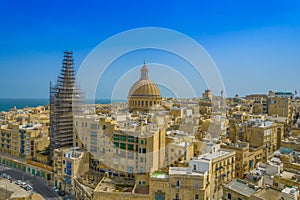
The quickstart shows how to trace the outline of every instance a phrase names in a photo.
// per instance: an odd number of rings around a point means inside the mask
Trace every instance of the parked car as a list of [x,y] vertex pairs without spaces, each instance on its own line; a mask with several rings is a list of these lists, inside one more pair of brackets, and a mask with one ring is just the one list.
[[24,188],[28,185],[24,182],[21,182],[20,185],[20,187]]
[[28,184],[23,188],[27,191],[34,189],[31,187],[33,186],[31,186]]
[[11,176],[9,175],[8,175],[5,177],[9,180],[11,180]]
[[65,195],[63,199],[64,200],[71,200],[71,198],[67,195]]
[[54,186],[53,188],[52,186],[52,190],[57,193],[58,193],[59,190]]
[[15,183],[17,185],[19,185],[23,182],[20,180],[16,180]]
[[2,175],[3,178],[6,178],[7,176],[6,172],[5,174],[4,172]]
[[64,196],[65,194],[65,192],[61,190],[59,190],[58,193],[60,196]]

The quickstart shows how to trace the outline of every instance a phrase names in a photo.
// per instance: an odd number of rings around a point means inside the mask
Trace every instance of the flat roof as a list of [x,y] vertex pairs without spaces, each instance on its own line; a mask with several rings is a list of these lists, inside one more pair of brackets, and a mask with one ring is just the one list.
[[154,172],[151,174],[151,178],[168,178],[168,174],[163,172]]
[[280,199],[281,195],[281,192],[273,189],[271,188],[267,189],[266,189],[259,192],[255,194],[254,195],[254,196],[259,197],[263,199]]
[[228,155],[234,151],[232,151],[221,150],[213,153],[209,153],[201,155],[197,158],[194,158],[194,160],[213,160],[213,159],[221,157],[225,155]]
[[258,191],[254,189],[249,187],[247,183],[241,180],[237,179],[234,180],[225,185],[224,187],[234,191],[245,196],[249,197],[257,192]]
[[191,167],[170,167],[169,170],[169,175],[188,175],[199,176],[203,176],[204,174],[204,173],[193,171],[189,168]]

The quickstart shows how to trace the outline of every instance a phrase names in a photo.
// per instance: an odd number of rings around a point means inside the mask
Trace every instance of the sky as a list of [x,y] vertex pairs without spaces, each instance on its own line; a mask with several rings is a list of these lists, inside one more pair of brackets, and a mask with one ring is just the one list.
[[[146,27],[160,27],[175,30],[188,36],[196,41],[204,48],[216,65],[224,82],[227,96],[238,94],[241,96],[252,93],[266,93],[270,90],[281,91],[292,91],[300,89],[299,77],[300,73],[300,1],[295,0],[251,1],[195,1],[161,1],[157,0],[149,1],[98,1],[60,0],[42,1],[0,0],[0,98],[49,98],[49,81],[55,81],[60,72],[63,53],[66,49],[74,52],[75,67],[78,72],[83,61],[97,45],[111,36],[130,29]],[[192,68],[183,61],[165,52],[154,50],[141,50],[132,52],[122,56],[112,65],[98,85],[97,98],[110,98],[114,87],[117,81],[115,77],[121,77],[126,71],[133,69],[132,73],[138,76],[139,68],[145,60],[150,63],[160,63],[170,67],[182,62],[181,68],[176,68],[186,79],[191,81],[197,95],[201,96],[202,91],[206,89],[204,81],[200,77],[194,78]],[[140,77],[128,76],[128,81],[122,79],[124,87],[116,98],[126,98],[126,89]],[[149,64],[151,79],[155,79],[159,74],[151,73],[159,65]],[[173,92],[167,89],[165,95]]]

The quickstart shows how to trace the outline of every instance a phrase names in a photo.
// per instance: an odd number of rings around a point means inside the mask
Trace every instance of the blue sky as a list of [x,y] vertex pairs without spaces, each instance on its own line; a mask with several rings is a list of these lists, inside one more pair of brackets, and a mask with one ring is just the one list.
[[[0,89],[0,98],[47,98],[49,94],[49,80],[56,80],[60,70],[63,50],[73,50],[75,58],[75,65],[77,70],[88,53],[102,41],[115,34],[129,29],[143,27],[162,27],[172,29],[183,33],[191,37],[201,44],[208,52],[218,67],[223,78],[228,97],[236,94],[243,95],[250,93],[265,93],[269,90],[300,90],[299,76],[300,72],[300,1],[281,0],[265,1],[187,1],[116,1],[57,1],[30,1],[0,0]],[[162,54],[147,52],[138,52],[119,65],[131,65],[129,68],[142,64],[144,58],[150,62],[161,62],[164,58]],[[110,91],[102,89],[97,92],[97,97],[105,98],[110,96]],[[196,92],[200,95],[205,86],[200,82]],[[104,83],[110,85],[109,79]],[[111,76],[115,73],[112,69]]]

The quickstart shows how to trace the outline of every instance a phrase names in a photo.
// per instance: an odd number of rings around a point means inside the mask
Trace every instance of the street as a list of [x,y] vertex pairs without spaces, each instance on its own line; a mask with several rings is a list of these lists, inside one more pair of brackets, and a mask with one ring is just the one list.
[[33,187],[33,191],[40,194],[41,195],[46,199],[48,200],[55,199],[62,199],[64,198],[57,196],[59,195],[52,191],[51,186],[48,187],[48,183],[44,180],[42,179],[26,173],[22,171],[14,169],[11,169],[5,166],[0,165],[0,171],[3,175],[3,173],[9,174],[12,178],[12,181],[19,180],[21,180],[29,184]]

